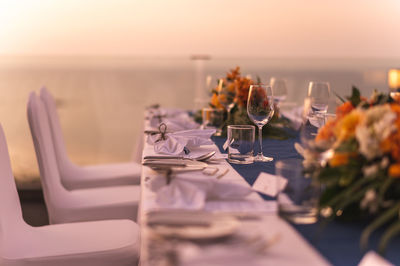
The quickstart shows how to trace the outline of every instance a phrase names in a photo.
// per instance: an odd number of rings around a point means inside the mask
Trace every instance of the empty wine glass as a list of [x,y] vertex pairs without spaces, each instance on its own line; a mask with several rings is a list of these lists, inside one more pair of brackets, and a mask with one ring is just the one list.
[[262,149],[262,129],[264,125],[268,123],[273,116],[274,112],[274,101],[273,92],[270,86],[262,85],[251,85],[248,96],[247,108],[247,112],[249,117],[257,126],[259,130],[258,132],[259,138],[259,144],[260,148],[258,154],[253,160],[259,162],[268,162],[274,159],[270,157],[264,157]]
[[279,106],[281,102],[285,101],[287,96],[287,88],[285,80],[280,78],[272,77],[270,80],[270,85],[273,91],[274,95],[274,100],[277,106]]
[[330,87],[328,82],[320,82],[312,81],[309,83],[308,94],[309,99],[310,97],[311,105],[311,109],[312,113],[309,114],[312,115],[321,122],[321,126],[324,124],[325,120],[325,116],[327,112],[329,100],[330,91]]
[[311,81],[309,84],[308,93],[308,97],[310,97],[311,101],[311,105],[313,112],[321,114],[326,114],[328,107],[330,92],[330,86],[328,82],[321,82]]
[[320,124],[318,120],[314,114],[313,116],[312,103],[312,102],[310,97],[306,97],[304,100],[303,110],[302,115],[302,123],[300,129],[300,138],[302,146],[308,149],[311,149],[313,142],[314,141],[318,131]]
[[227,110],[229,114],[234,105],[234,101],[236,94],[236,85],[233,81],[227,82],[227,81],[223,79],[219,79],[217,93],[218,91],[218,99],[222,106]]

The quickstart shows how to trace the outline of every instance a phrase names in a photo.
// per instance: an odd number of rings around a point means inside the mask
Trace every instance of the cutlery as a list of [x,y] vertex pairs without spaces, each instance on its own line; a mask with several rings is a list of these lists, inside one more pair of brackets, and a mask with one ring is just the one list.
[[174,162],[168,161],[153,161],[149,160],[151,161],[144,161],[142,164],[146,166],[160,166],[177,167],[186,167],[187,165],[187,164],[183,162],[179,162],[173,161]]
[[213,151],[199,156],[197,157],[192,158],[181,156],[167,156],[169,155],[163,156],[145,156],[143,159],[147,161],[150,160],[154,160],[171,159],[182,160],[201,161],[205,161],[209,159],[215,155],[217,151]]
[[224,176],[229,172],[229,171],[228,167],[226,170],[225,168],[225,171],[220,174],[215,178],[220,179]]

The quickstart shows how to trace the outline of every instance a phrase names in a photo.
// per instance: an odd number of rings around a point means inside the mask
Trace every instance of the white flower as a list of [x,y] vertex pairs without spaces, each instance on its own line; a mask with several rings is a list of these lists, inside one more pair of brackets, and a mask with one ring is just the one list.
[[384,157],[381,162],[380,164],[380,168],[382,169],[386,169],[389,165],[390,162],[388,158],[386,157]]
[[381,105],[370,108],[365,112],[365,116],[358,127],[356,129],[356,138],[359,144],[360,148],[360,153],[364,155],[368,160],[371,160],[382,155],[382,151],[380,147],[380,143],[392,133],[397,128],[393,123],[396,118],[396,114],[392,112],[389,105]]
[[373,176],[377,173],[379,169],[379,165],[378,164],[374,164],[370,166],[366,166],[362,168],[363,173],[365,177]]
[[370,213],[376,213],[376,212],[378,209],[377,195],[374,189],[368,189],[360,203],[360,208],[363,209],[368,209]]

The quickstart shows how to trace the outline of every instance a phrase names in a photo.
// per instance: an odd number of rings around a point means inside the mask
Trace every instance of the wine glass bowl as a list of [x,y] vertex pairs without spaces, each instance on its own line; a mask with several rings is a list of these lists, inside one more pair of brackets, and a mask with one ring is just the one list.
[[235,82],[228,82],[224,79],[219,79],[218,82],[217,93],[218,91],[218,99],[220,103],[228,112],[229,113],[231,109],[232,109],[235,103],[236,90],[236,86]]
[[320,82],[312,81],[309,83],[308,92],[308,97],[310,98],[311,102],[311,110],[317,114],[326,114],[328,107],[330,92],[330,86],[328,82]]
[[254,160],[260,162],[265,162],[272,161],[273,158],[263,156],[262,145],[262,130],[263,126],[269,122],[273,116],[274,112],[274,102],[273,91],[271,87],[266,85],[251,85],[248,96],[247,107],[247,112],[249,117],[257,126],[259,130],[259,143],[260,147],[259,151]]
[[271,77],[270,81],[270,85],[273,91],[274,95],[274,100],[277,106],[281,105],[279,104],[285,101],[287,97],[287,89],[286,82],[284,79],[273,77]]

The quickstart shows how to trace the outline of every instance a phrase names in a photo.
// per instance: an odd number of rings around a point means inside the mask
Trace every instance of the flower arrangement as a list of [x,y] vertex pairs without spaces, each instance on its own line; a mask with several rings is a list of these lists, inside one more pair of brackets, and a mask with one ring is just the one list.
[[[242,76],[239,67],[236,68],[227,73],[226,77],[218,80],[218,84],[211,90],[211,99],[209,105],[214,108],[225,109],[226,104],[224,101],[231,102],[233,101],[234,107],[230,110],[230,114],[225,116],[225,126],[223,132],[226,132],[226,125],[242,125],[246,124],[253,125],[253,122],[248,118],[247,111],[247,103],[250,86],[256,84],[263,84],[259,78],[255,81],[248,77]],[[292,134],[284,129],[289,127],[289,121],[279,115],[279,111],[276,105],[274,115],[270,122],[264,127],[263,135],[266,136],[277,139],[285,139],[293,136]],[[227,88],[222,91],[217,89],[222,84]]]
[[359,90],[353,86],[352,95],[336,109],[336,118],[329,121],[319,130],[312,148],[303,151],[305,169],[307,173],[321,182],[323,189],[320,201],[321,215],[331,219],[335,218],[362,219],[372,220],[362,233],[361,244],[364,248],[368,245],[368,239],[375,230],[385,225],[389,224],[381,237],[378,249],[382,253],[392,237],[400,232],[400,220],[399,216],[400,208],[400,102],[393,99],[387,94],[374,92],[370,99],[361,96]]

